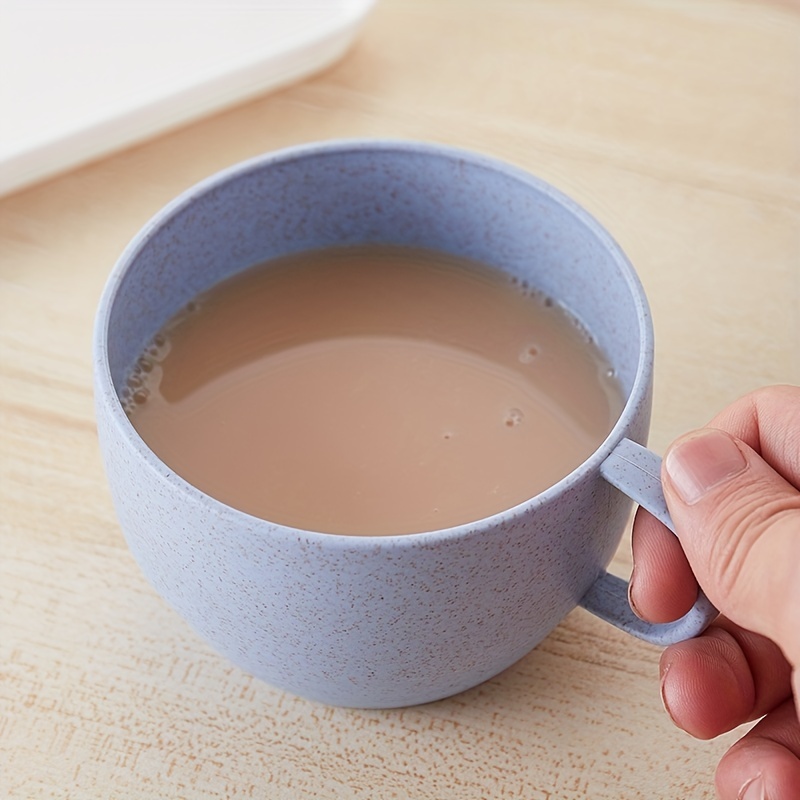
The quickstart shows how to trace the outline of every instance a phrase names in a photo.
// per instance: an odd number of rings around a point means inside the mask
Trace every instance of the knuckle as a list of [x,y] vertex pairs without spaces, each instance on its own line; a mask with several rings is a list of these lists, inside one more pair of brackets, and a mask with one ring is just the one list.
[[710,521],[713,529],[708,557],[708,572],[719,596],[729,601],[738,598],[753,597],[753,592],[764,593],[764,559],[771,557],[778,560],[781,556],[779,548],[769,548],[764,552],[762,547],[790,527],[796,529],[797,538],[800,539],[800,495],[790,496],[780,495],[772,498],[753,494],[743,498],[731,497],[719,504],[717,512]]

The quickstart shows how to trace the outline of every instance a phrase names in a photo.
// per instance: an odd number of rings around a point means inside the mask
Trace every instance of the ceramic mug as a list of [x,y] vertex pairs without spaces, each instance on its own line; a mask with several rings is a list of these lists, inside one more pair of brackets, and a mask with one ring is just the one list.
[[[98,310],[94,342],[95,395],[99,437],[116,510],[131,551],[153,586],[207,641],[241,668],[282,689],[331,705],[393,708],[447,697],[489,679],[529,652],[578,604],[637,636],[661,644],[697,635],[716,613],[702,594],[686,618],[666,625],[648,625],[631,613],[626,582],[605,572],[619,542],[634,498],[668,522],[659,482],[659,459],[643,448],[649,425],[653,362],[653,336],[646,298],[631,265],[608,233],[585,211],[554,188],[516,168],[473,153],[429,144],[386,141],[345,141],[307,145],[267,155],[226,170],[192,188],[156,215],[126,248],[109,279]],[[482,520],[432,532],[379,537],[320,534],[276,524],[236,510],[199,491],[166,466],[140,438],[123,411],[119,396],[130,368],[152,335],[195,295],[235,272],[285,252],[362,242],[381,242],[432,248],[486,262],[558,299],[588,328],[612,364],[626,395],[624,410],[606,441],[563,480],[520,505]]]

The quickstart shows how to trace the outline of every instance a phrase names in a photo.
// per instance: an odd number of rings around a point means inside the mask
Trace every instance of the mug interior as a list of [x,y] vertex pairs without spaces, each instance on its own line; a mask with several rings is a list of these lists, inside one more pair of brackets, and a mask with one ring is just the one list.
[[132,366],[154,333],[193,297],[228,276],[263,261],[294,252],[336,245],[383,243],[435,249],[487,263],[544,292],[565,307],[588,330],[615,369],[628,405],[637,386],[644,386],[642,371],[652,336],[644,294],[632,267],[608,233],[586,212],[554,188],[517,168],[471,153],[433,145],[386,141],[325,143],[278,152],[234,167],[194,187],[158,214],[124,252],[107,287],[98,318],[98,332],[105,348],[108,372],[118,398]]

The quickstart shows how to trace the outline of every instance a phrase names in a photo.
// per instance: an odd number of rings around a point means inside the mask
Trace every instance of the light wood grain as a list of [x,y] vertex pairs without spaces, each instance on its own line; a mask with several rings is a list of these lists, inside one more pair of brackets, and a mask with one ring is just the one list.
[[[749,389],[771,382],[800,382],[800,110],[800,9],[796,2],[596,2],[380,1],[354,51],[327,73],[0,201],[0,798],[563,798],[711,798],[713,767],[732,737],[698,743],[671,726],[658,700],[658,649],[628,638],[578,609],[539,648],[496,679],[457,697],[419,708],[367,712],[327,708],[281,693],[240,673],[198,640],[145,582],[124,545],[106,487],[92,421],[90,342],[94,309],[109,269],[127,242],[150,216],[180,191],[220,168],[269,149],[313,139],[365,136],[409,137],[451,143],[501,156],[558,185],[597,215],[630,254],[651,299],[657,335],[656,394],[651,442],[657,450]],[[631,569],[627,540],[613,562],[616,572]]]

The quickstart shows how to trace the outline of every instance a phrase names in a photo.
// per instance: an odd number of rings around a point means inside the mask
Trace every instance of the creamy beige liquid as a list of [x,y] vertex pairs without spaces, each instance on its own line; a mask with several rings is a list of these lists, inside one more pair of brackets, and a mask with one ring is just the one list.
[[227,504],[272,521],[321,532],[366,535],[404,534],[443,528],[488,516],[528,499],[567,475],[603,441],[622,410],[621,392],[601,354],[559,306],[479,264],[429,251],[375,245],[323,250],[286,257],[246,271],[201,295],[161,331],[135,367],[123,398],[133,425],[156,454],[186,480]]

